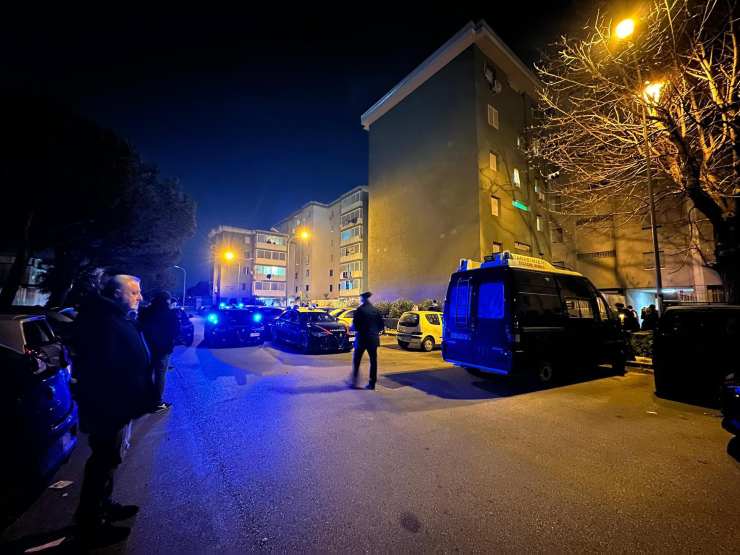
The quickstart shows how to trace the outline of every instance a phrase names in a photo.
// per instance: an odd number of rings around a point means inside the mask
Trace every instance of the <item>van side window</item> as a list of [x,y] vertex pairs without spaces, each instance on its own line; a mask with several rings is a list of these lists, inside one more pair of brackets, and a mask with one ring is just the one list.
[[478,309],[478,319],[502,319],[504,315],[504,287],[502,282],[499,281],[495,282],[481,283],[479,288]]
[[597,296],[597,303],[600,317],[602,321],[607,321],[609,318],[609,314],[607,306],[605,300],[601,296]]
[[471,288],[469,279],[461,279],[454,287],[452,295],[453,300],[452,311],[453,322],[456,326],[463,327],[467,327],[470,313],[470,306]]
[[589,299],[565,298],[565,302],[569,317],[573,318],[594,319],[594,315],[590,300]]
[[514,274],[517,292],[516,297],[516,312],[519,323],[526,326],[531,325],[556,325],[562,313],[561,301],[559,296],[554,277],[542,273],[526,271],[519,271]]

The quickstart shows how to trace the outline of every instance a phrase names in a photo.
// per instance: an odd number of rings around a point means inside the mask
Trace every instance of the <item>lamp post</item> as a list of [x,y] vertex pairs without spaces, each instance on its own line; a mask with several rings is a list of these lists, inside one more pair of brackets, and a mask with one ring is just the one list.
[[287,278],[287,274],[290,270],[290,247],[291,243],[296,244],[296,241],[300,239],[305,242],[309,240],[311,236],[310,230],[304,228],[288,238],[287,247],[287,257],[286,264],[287,262],[286,275],[286,287],[285,296],[286,308],[288,305],[288,297]]
[[[659,82],[649,83],[643,83],[641,70],[635,55],[635,63],[639,85],[646,85],[642,92],[641,112],[643,139],[645,148],[646,176],[648,192],[651,235],[654,255],[656,294],[656,308],[660,314],[663,309],[662,276],[660,264],[659,242],[658,238],[655,211],[655,204],[652,177],[650,147],[647,120],[647,103],[658,104],[663,84]],[[615,34],[619,40],[626,40],[633,34],[635,27],[634,19],[628,18],[619,22],[615,28]]]
[[183,272],[182,301],[182,305],[183,309],[185,307],[186,285],[187,274],[185,269],[182,267],[178,265],[174,265],[173,268],[181,270]]

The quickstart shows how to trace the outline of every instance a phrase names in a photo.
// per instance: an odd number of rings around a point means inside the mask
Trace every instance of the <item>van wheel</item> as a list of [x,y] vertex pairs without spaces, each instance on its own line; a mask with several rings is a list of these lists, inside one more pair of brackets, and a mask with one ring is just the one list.
[[430,352],[434,349],[435,343],[433,338],[429,336],[428,336],[422,341],[421,346],[422,350],[426,352]]
[[552,364],[548,361],[540,361],[537,367],[536,375],[539,383],[544,384],[548,384],[552,383],[555,375],[554,369]]
[[407,342],[402,341],[398,341],[398,345],[403,349],[408,349],[408,347],[409,343]]

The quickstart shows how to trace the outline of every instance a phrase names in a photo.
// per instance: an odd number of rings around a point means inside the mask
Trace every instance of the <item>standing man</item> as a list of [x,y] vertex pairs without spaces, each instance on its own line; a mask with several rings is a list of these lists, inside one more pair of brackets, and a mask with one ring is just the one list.
[[370,371],[369,382],[365,389],[374,390],[377,379],[377,349],[379,345],[379,336],[384,330],[384,321],[380,313],[369,301],[372,293],[368,291],[360,294],[361,305],[355,311],[353,319],[353,327],[356,333],[353,357],[353,370],[350,387],[357,388],[357,383],[360,364],[364,353],[367,349],[370,360]]
[[165,411],[171,407],[171,403],[165,402],[163,396],[166,375],[169,365],[170,356],[173,351],[175,341],[180,331],[180,324],[176,312],[171,307],[171,295],[166,291],[160,291],[155,294],[150,305],[142,309],[139,316],[139,321],[146,340],[151,352],[155,388],[158,395],[150,412]]
[[92,294],[85,299],[75,323],[74,344],[74,371],[78,382],[77,389],[81,429],[87,433],[91,454],[85,467],[79,505],[75,517],[79,527],[80,539],[84,545],[102,545],[119,542],[129,535],[130,529],[111,526],[111,522],[130,518],[138,512],[138,506],[118,504],[111,499],[114,471],[120,463],[124,430],[130,421],[148,412],[154,399],[149,350],[132,316],[142,300],[139,278],[120,274],[112,277],[105,283],[101,294]]

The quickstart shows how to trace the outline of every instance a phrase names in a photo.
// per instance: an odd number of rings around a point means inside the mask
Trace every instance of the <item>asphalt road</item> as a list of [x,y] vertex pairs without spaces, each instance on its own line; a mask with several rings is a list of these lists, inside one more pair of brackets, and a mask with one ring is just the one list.
[[[99,551],[106,553],[381,552],[738,552],[737,524],[740,511],[740,464],[725,453],[729,435],[721,429],[717,411],[655,398],[650,375],[633,373],[623,376],[593,375],[580,382],[540,391],[502,379],[484,379],[443,363],[439,353],[404,352],[387,339],[380,356],[382,374],[376,392],[346,388],[351,354],[304,355],[264,346],[231,349],[179,348],[165,394],[175,405],[168,413],[146,417],[136,424],[132,447],[117,475],[116,498],[142,506],[127,542]],[[83,444],[55,478],[75,481],[65,490],[48,490],[3,536],[4,549],[20,551],[68,535],[87,449]]]

